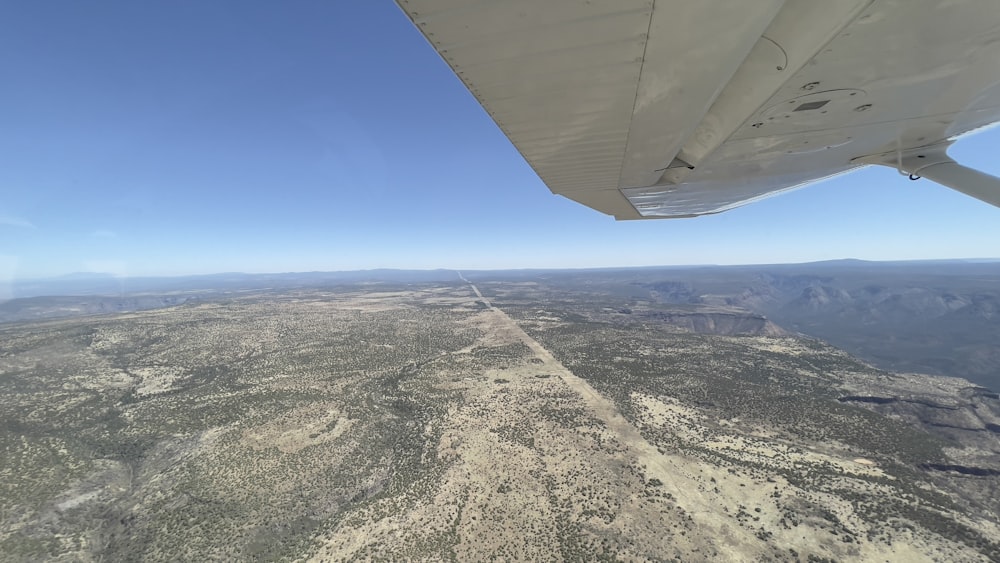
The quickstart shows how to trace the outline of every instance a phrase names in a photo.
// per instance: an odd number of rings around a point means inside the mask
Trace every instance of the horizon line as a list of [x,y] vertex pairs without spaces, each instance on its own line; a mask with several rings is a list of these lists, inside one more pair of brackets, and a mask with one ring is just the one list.
[[257,276],[280,275],[327,274],[342,274],[386,271],[399,272],[432,272],[443,271],[466,272],[512,272],[557,271],[610,270],[672,268],[729,268],[828,264],[839,262],[848,262],[874,264],[955,262],[974,263],[985,263],[1000,262],[1000,257],[969,257],[967,258],[936,258],[873,260],[853,258],[843,258],[797,262],[775,262],[728,264],[706,263],[639,265],[551,267],[464,268],[444,267],[410,268],[384,267],[326,270],[295,270],[256,272],[248,271],[225,271],[198,273],[122,275],[111,272],[89,271],[80,271],[41,277],[14,278],[9,281],[18,282],[66,281],[75,277],[111,278],[123,280],[136,279],[200,277],[234,275]]

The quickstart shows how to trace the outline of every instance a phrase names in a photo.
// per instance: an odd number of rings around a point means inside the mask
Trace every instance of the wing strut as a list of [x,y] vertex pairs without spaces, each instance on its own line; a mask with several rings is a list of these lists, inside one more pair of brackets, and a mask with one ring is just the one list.
[[959,164],[946,153],[951,142],[941,144],[872,156],[860,158],[859,162],[883,165],[897,169],[900,173],[909,175],[911,179],[925,178],[952,189],[1000,208],[1000,178]]

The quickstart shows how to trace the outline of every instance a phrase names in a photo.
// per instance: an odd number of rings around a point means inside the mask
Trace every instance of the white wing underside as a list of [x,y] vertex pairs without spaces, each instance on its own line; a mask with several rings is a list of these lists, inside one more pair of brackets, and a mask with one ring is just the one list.
[[892,154],[913,156],[918,147],[946,147],[954,137],[1000,120],[1000,9],[989,0],[757,0],[753,2],[657,0],[511,0],[499,2],[459,0],[397,0],[399,4],[553,192],[620,219],[687,217],[720,212],[869,163],[885,164]]

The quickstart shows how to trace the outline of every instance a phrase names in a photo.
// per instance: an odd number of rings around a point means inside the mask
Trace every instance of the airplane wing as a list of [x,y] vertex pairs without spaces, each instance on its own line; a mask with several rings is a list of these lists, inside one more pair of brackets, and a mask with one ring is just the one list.
[[725,0],[396,0],[401,7],[552,191],[619,219],[691,217],[723,211],[869,164],[892,166],[913,179],[921,175],[1000,207],[1000,179],[958,165],[945,152],[956,137],[1000,120],[1000,10],[992,0],[758,0],[748,2]]

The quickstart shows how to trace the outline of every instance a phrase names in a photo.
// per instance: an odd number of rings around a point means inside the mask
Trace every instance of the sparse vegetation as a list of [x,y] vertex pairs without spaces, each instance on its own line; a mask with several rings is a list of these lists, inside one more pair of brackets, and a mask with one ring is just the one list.
[[[899,395],[899,381],[819,342],[795,337],[698,335],[656,322],[630,288],[549,294],[541,285],[481,284],[482,298],[465,285],[261,291],[130,314],[0,325],[0,550],[5,560],[30,561],[60,556],[85,560],[320,560],[373,559],[518,560],[714,559],[735,549],[751,558],[793,561],[888,557],[902,543],[919,552],[999,558],[997,500],[981,492],[996,487],[998,475],[948,473],[963,436],[929,431],[908,415],[922,403],[840,401],[845,397]],[[910,382],[908,400],[941,401],[943,396],[922,395]]]

